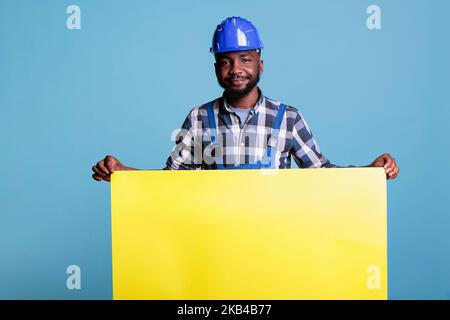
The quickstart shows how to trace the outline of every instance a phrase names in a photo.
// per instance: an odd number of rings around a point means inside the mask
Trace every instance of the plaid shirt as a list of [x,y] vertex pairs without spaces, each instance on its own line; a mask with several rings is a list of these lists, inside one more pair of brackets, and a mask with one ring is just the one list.
[[221,155],[225,166],[234,166],[242,164],[253,164],[264,157],[267,146],[271,145],[274,152],[275,168],[291,168],[291,155],[300,168],[338,167],[332,163],[321,153],[309,127],[298,110],[291,106],[287,106],[278,135],[278,141],[271,140],[272,132],[272,127],[281,103],[265,97],[260,93],[260,98],[256,105],[251,111],[245,123],[241,123],[240,119],[228,106],[223,96],[214,101],[214,112],[218,131],[219,145],[220,150],[216,150],[211,141],[211,132],[208,121],[207,104],[199,106],[191,110],[184,122],[181,129],[176,138],[176,145],[166,163],[166,168],[174,170],[187,169],[215,169],[214,157],[216,152]]

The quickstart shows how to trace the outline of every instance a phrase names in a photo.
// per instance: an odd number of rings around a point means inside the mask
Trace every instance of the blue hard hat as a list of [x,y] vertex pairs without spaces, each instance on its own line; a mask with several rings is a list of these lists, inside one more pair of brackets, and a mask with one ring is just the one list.
[[228,17],[218,25],[213,36],[212,46],[210,50],[213,54],[233,51],[240,51],[262,49],[263,45],[257,31],[256,27],[249,21],[240,17]]

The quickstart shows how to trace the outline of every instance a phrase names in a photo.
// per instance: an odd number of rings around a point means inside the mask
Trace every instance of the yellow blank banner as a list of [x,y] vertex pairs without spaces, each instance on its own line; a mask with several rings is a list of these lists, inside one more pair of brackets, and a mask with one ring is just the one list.
[[113,299],[375,299],[387,299],[386,179],[383,168],[346,168],[340,169],[242,170],[144,171],[122,171],[113,173],[111,182],[112,220]]

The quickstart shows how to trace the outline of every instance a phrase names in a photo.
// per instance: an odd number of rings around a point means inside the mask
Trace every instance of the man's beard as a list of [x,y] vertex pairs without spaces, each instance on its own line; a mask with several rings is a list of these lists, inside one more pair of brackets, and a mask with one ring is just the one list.
[[232,101],[238,100],[243,98],[247,96],[258,83],[260,79],[260,71],[258,67],[256,78],[252,81],[249,82],[245,87],[245,88],[239,90],[231,88],[227,83],[218,78],[219,85],[224,89],[225,89],[224,95],[227,100]]

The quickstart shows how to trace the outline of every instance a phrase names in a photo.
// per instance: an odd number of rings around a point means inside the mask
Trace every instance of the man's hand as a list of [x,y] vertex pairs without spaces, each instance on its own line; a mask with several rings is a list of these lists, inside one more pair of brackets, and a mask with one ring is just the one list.
[[95,180],[100,181],[104,180],[109,182],[111,174],[115,171],[128,170],[132,170],[132,168],[129,168],[125,166],[117,159],[112,156],[108,155],[103,159],[99,161],[96,165],[91,168],[95,172],[92,176]]
[[394,158],[389,154],[383,154],[374,160],[369,166],[370,167],[384,167],[387,179],[393,179],[397,177],[399,170],[399,168],[396,163]]

